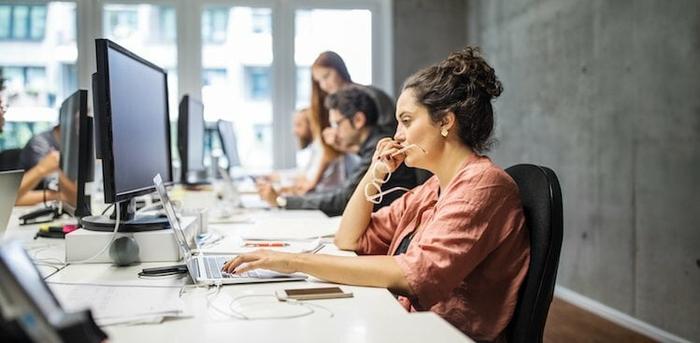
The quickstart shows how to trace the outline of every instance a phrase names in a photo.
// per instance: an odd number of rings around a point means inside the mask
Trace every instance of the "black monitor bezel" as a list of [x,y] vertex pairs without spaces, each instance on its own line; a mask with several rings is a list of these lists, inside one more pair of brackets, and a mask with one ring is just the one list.
[[98,92],[102,90],[103,94],[95,95],[100,102],[100,110],[101,114],[95,113],[95,117],[100,116],[100,120],[95,121],[95,132],[99,131],[98,137],[101,142],[97,145],[101,151],[104,191],[104,203],[113,203],[131,199],[137,196],[151,193],[156,190],[153,185],[116,194],[114,167],[114,159],[112,143],[112,110],[111,106],[108,53],[109,49],[113,49],[146,66],[164,74],[165,100],[166,115],[164,119],[167,131],[166,136],[167,142],[166,146],[169,162],[167,179],[163,180],[165,185],[173,185],[172,168],[172,159],[169,108],[167,80],[167,72],[162,68],[133,53],[125,48],[108,39],[95,39],[97,67]]
[[[62,113],[64,107],[72,100],[76,97],[79,104],[78,127],[78,174],[76,182],[77,184],[77,196],[75,208],[73,205],[61,198],[61,203],[63,211],[72,216],[80,218],[91,215],[91,211],[89,198],[86,194],[85,189],[87,182],[93,181],[94,165],[93,134],[92,119],[88,115],[88,91],[80,89],[65,99],[60,108]],[[58,165],[63,166],[64,151],[65,147],[61,146],[61,158]],[[63,121],[59,120],[59,125],[62,125]],[[63,134],[68,131],[61,129]],[[72,116],[72,113],[67,114]]]
[[[190,145],[189,138],[189,120],[191,113],[191,104],[193,103],[202,108],[203,136],[206,136],[206,123],[203,114],[203,103],[188,94],[184,95],[179,104],[178,119],[177,127],[178,131],[177,136],[177,145],[181,168],[180,175],[180,182],[184,184],[187,182],[187,177],[189,172],[199,172],[205,170],[204,168],[191,170],[188,162]],[[204,163],[204,140],[202,143],[202,166]]]

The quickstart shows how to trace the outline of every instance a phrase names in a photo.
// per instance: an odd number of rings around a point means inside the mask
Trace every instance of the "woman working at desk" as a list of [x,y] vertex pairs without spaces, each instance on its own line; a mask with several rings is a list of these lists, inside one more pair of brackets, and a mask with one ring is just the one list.
[[[488,148],[493,127],[493,112],[491,100],[503,91],[493,69],[479,56],[478,49],[469,48],[453,53],[445,60],[418,72],[407,80],[397,103],[398,129],[394,140],[386,139],[378,144],[373,165],[356,190],[346,208],[334,242],[339,248],[353,250],[364,256],[352,257],[282,253],[263,250],[238,256],[223,267],[227,272],[244,272],[251,269],[262,268],[285,272],[302,272],[337,283],[390,288],[409,311],[432,310],[473,339],[480,341],[501,341],[516,304],[519,288],[526,274],[529,260],[529,242],[517,186],[506,173],[481,154]],[[386,207],[372,214],[372,203],[378,196],[375,184],[388,177],[402,163],[431,171],[435,176]]]

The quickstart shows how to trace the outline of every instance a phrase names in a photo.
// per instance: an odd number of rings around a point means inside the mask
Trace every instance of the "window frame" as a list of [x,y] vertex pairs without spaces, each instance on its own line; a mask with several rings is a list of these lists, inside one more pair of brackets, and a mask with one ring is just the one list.
[[[272,28],[273,60],[270,71],[271,75],[270,83],[273,117],[273,168],[289,168],[295,165],[295,149],[294,138],[290,128],[292,124],[292,116],[296,102],[296,67],[294,59],[295,15],[296,11],[302,9],[364,9],[372,12],[372,84],[381,88],[389,94],[393,94],[393,39],[391,8],[393,0],[191,0],[73,0],[77,6],[77,32],[79,87],[86,89],[91,89],[91,75],[95,68],[95,57],[94,39],[102,36],[102,10],[105,4],[135,4],[168,5],[175,6],[178,86],[178,100],[186,93],[200,99],[203,82],[202,50],[203,42],[201,30],[203,9],[210,6],[238,6],[256,8],[269,8],[272,12]],[[48,1],[36,1],[36,3],[48,3]]]

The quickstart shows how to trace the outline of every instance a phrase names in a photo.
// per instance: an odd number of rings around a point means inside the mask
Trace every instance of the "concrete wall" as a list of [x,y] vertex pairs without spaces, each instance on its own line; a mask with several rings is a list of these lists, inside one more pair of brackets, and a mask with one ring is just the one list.
[[496,102],[498,147],[491,154],[500,165],[506,166],[520,162],[531,162],[551,166],[559,174],[564,196],[565,235],[558,283],[577,292],[679,336],[700,342],[700,185],[700,12],[700,3],[696,0],[585,1],[561,0],[486,1],[469,1],[467,8],[468,41],[481,46],[503,82],[505,91]]
[[423,0],[393,0],[394,69],[394,93],[397,98],[401,87],[406,78],[421,68],[429,65],[446,57],[448,53],[465,45],[467,36],[465,22],[466,2],[462,0],[441,0],[437,1]]

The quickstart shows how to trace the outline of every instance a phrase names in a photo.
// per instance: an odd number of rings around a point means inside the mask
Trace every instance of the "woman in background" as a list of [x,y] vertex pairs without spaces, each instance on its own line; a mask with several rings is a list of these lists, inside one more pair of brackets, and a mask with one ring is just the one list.
[[[324,105],[326,97],[349,85],[355,85],[342,58],[336,52],[327,51],[320,54],[311,66],[312,81],[311,100],[309,120],[316,147],[320,152],[316,161],[317,169],[315,175],[308,180],[309,189],[316,187],[318,183],[323,181],[325,187],[334,187],[341,183],[347,175],[351,174],[357,164],[357,160],[354,155],[359,147],[343,147],[337,144],[334,140],[335,135],[330,127],[328,111]],[[379,111],[378,126],[384,130],[393,133],[396,127],[394,101],[380,89],[370,86],[360,86],[364,88],[375,102]]]

